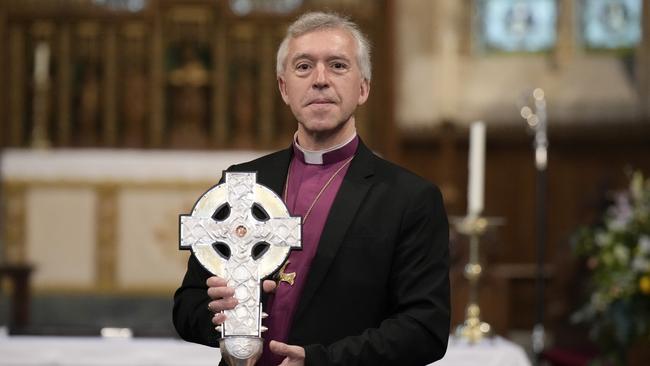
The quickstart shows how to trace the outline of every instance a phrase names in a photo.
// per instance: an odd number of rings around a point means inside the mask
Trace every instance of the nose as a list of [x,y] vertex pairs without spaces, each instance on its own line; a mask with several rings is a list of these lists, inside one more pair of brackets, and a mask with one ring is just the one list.
[[315,69],[313,83],[312,87],[315,89],[323,89],[328,87],[329,86],[329,82],[325,65],[318,63]]

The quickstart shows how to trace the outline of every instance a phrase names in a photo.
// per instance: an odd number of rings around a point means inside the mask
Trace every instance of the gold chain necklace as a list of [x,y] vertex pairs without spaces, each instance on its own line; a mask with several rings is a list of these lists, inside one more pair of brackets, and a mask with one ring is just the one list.
[[[333,180],[339,173],[342,169],[346,167],[351,162],[354,157],[354,155],[349,158],[337,169],[323,186],[318,193],[310,205],[306,213],[303,217],[302,223],[304,224],[309,216],[312,210],[316,203],[327,188]],[[288,193],[288,187],[290,174],[293,163],[293,159],[292,159],[287,175],[284,192],[284,199],[286,203],[288,196],[287,191]]]

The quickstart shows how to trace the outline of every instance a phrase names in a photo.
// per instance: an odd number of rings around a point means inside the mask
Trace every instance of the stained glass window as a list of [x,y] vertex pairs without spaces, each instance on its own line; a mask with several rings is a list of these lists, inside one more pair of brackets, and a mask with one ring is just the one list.
[[280,13],[288,13],[296,9],[301,5],[303,0],[230,0],[229,2],[231,10],[238,15],[243,16],[253,12]]
[[123,11],[138,12],[142,10],[146,7],[147,0],[93,0],[97,4],[114,10]]
[[620,49],[633,48],[640,42],[641,36],[641,26],[642,0],[582,0],[581,4],[582,30],[582,36],[585,46],[592,49]]
[[539,52],[553,48],[556,41],[556,29],[557,7],[556,0],[476,0],[478,15],[477,38],[482,49],[489,51],[506,52]]

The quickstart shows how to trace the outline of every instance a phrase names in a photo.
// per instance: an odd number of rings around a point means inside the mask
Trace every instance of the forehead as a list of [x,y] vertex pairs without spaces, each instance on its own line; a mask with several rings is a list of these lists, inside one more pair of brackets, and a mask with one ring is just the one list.
[[329,28],[312,31],[291,39],[288,46],[288,53],[289,59],[302,56],[310,56],[316,58],[320,57],[343,56],[353,60],[356,50],[356,43],[354,38],[350,32],[346,30],[338,28]]

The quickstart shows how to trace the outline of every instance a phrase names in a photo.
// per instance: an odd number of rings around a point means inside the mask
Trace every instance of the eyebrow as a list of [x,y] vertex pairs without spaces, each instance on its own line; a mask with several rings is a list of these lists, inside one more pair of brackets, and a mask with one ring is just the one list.
[[[295,55],[295,56],[291,58],[291,62],[294,63],[298,60],[303,59],[313,60],[315,57],[312,55],[308,53],[300,53]],[[349,58],[342,54],[337,54],[331,56],[327,58],[328,61],[335,60],[343,60],[347,62],[351,62]]]
[[313,58],[310,54],[306,53],[298,53],[300,54],[296,54],[291,60],[293,64],[294,63],[298,60],[301,59],[313,59]]

